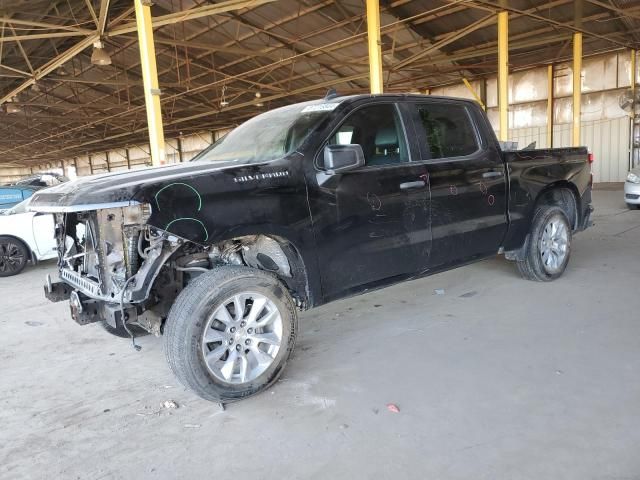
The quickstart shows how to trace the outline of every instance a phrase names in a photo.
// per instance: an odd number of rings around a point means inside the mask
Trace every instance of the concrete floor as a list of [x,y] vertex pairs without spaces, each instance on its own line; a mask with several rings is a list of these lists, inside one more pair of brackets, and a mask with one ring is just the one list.
[[[640,322],[638,289],[640,282],[640,211],[627,211],[620,191],[595,191],[596,226],[576,237],[570,267],[563,278],[547,285],[520,280],[514,265],[499,258],[326,306],[302,315],[298,347],[280,382],[265,393],[220,411],[217,406],[200,400],[178,385],[165,364],[160,338],[142,338],[143,351],[136,353],[127,341],[110,336],[97,325],[79,327],[70,320],[66,304],[49,304],[41,294],[44,274],[55,270],[52,263],[41,265],[11,279],[0,279],[0,478],[157,479],[180,478],[325,478],[544,479],[640,479]],[[162,402],[171,399],[180,404],[178,410],[163,409]],[[388,412],[387,403],[397,404],[400,413]]]

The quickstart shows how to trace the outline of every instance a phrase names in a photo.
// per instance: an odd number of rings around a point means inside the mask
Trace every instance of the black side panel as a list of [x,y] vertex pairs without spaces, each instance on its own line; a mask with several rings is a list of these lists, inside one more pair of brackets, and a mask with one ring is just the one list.
[[[435,269],[462,264],[470,260],[484,257],[497,253],[507,231],[507,194],[505,170],[501,153],[496,147],[492,137],[487,137],[485,123],[477,105],[470,102],[435,100],[426,98],[412,103],[414,113],[413,118],[417,133],[417,139],[421,147],[421,162],[428,171],[430,183],[430,208],[433,243],[429,268]],[[450,119],[453,107],[457,109],[456,121],[464,131],[463,122],[475,127],[475,131],[466,131],[464,135],[476,135],[477,151],[456,156],[456,152],[460,145],[444,134],[445,128],[439,137],[428,135],[429,122],[422,119],[423,115],[429,115],[435,122],[441,117],[450,122],[452,130],[456,123]],[[440,148],[447,147],[452,151],[440,150],[432,145],[433,140],[440,140]]]
[[234,168],[202,173],[197,172],[174,179],[147,183],[141,186],[133,200],[151,205],[152,214],[148,221],[150,225],[203,245],[212,244],[231,238],[247,235],[261,234],[277,236],[287,240],[298,250],[309,274],[308,278],[312,304],[318,299],[320,290],[315,250],[315,241],[312,230],[302,166],[306,160],[297,152],[290,156],[266,164],[242,165]]
[[587,158],[588,152],[586,147],[575,147],[577,148],[525,150],[514,152],[505,152],[505,156],[509,170],[510,188],[510,227],[504,242],[504,250],[513,250],[522,246],[529,230],[537,199],[547,189],[562,187],[570,188],[577,194],[579,218],[579,224],[585,216],[591,202],[591,173]]
[[[401,137],[405,137],[409,152],[408,159],[389,163],[377,163],[380,155],[369,151],[370,142],[365,143],[364,149],[368,165],[351,171],[330,175],[315,169],[308,169],[309,203],[317,245],[318,261],[325,301],[336,299],[367,289],[401,280],[425,269],[431,248],[431,237],[428,208],[429,196],[427,170],[423,165],[408,161],[417,155],[413,132],[410,128],[404,136],[407,125],[403,124],[396,133]],[[378,138],[382,128],[379,123],[365,116],[372,124],[354,131],[355,144],[365,137]],[[343,119],[339,119],[326,133],[325,140],[329,139]],[[322,153],[322,143],[316,153],[318,158]],[[345,125],[354,117],[345,116]],[[372,103],[371,107],[379,107],[384,104]],[[365,134],[355,138],[361,132]]]

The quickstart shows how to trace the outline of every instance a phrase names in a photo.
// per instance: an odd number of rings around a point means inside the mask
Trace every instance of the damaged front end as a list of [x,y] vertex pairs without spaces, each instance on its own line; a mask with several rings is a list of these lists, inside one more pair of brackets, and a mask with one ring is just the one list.
[[[102,320],[115,328],[123,324],[123,314],[125,322],[136,324],[152,333],[159,334],[162,319],[170,305],[164,305],[163,298],[170,297],[171,301],[182,287],[181,273],[175,270],[162,268],[168,260],[184,243],[181,238],[154,228],[146,224],[150,214],[149,206],[137,205],[76,212],[56,213],[56,236],[58,251],[59,282],[46,281],[45,292],[47,298],[53,301],[70,300],[71,314],[75,321],[82,325]],[[161,289],[153,288],[157,278],[162,275]],[[171,289],[171,295],[167,295],[166,289]]]
[[[290,247],[271,237],[260,235],[244,236],[208,245],[194,242],[148,224],[152,209],[146,203],[87,210],[55,213],[58,253],[59,281],[53,282],[48,276],[44,294],[50,300],[56,302],[69,299],[72,318],[81,325],[102,321],[114,328],[123,328],[128,331],[127,325],[134,325],[156,335],[161,335],[163,324],[176,297],[188,283],[196,277],[216,267],[227,265],[243,265],[271,272],[281,278],[292,290],[296,290],[295,281],[303,276],[288,259],[295,257]],[[295,295],[297,303],[302,307],[302,300]]]

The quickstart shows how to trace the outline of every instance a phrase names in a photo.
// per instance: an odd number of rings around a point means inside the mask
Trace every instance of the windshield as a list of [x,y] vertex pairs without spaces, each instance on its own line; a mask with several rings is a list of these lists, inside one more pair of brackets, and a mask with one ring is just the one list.
[[307,137],[328,115],[331,111],[337,107],[339,103],[323,103],[316,101],[283,107],[257,116],[249,120],[238,127],[196,156],[193,160],[210,161],[236,161],[248,163],[270,161],[281,157],[296,150]]

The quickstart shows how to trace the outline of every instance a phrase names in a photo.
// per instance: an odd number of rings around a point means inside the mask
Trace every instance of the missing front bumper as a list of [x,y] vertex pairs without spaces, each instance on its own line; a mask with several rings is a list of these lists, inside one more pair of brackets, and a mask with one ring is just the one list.
[[[108,304],[102,301],[90,298],[85,295],[64,282],[51,282],[49,277],[44,287],[44,292],[47,299],[53,302],[58,302],[69,300],[69,304],[71,315],[74,321],[80,325],[85,325],[101,321],[105,321],[114,328],[121,323],[119,306]],[[129,306],[124,309],[126,318],[128,322],[134,321],[138,318],[136,308]]]
[[49,301],[54,302],[59,302],[64,301],[69,299],[72,292],[73,288],[67,284],[63,282],[52,282],[50,275],[47,275],[46,282],[44,286],[44,290],[45,296]]

